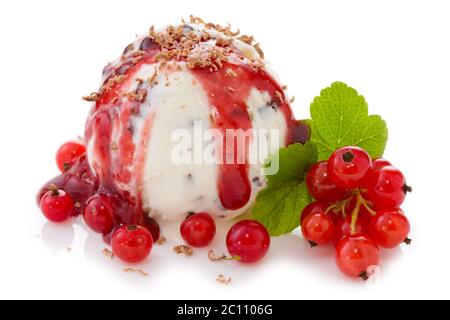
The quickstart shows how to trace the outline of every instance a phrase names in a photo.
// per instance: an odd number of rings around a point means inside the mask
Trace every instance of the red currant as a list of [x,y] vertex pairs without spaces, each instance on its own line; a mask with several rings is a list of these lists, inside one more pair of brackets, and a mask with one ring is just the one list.
[[304,237],[313,247],[317,245],[323,245],[332,240],[334,233],[334,225],[332,220],[325,212],[321,212],[310,215],[306,217],[302,224],[302,232]]
[[252,263],[261,260],[268,252],[271,242],[269,233],[263,225],[255,221],[245,220],[234,225],[228,233],[226,241],[229,253],[234,257],[240,257],[240,262],[247,263]]
[[144,220],[142,226],[148,230],[151,234],[154,242],[157,242],[160,238],[160,234],[161,232],[159,224],[157,223],[155,219],[149,216],[147,216],[149,215],[145,213],[143,214]]
[[342,272],[348,276],[353,277],[361,277],[367,281],[369,267],[378,265],[379,261],[379,250],[374,242],[366,237],[361,235],[352,235],[344,238],[336,245],[336,261],[337,265]]
[[377,159],[372,162],[372,170],[378,170],[388,166],[392,166],[392,164],[388,161],[384,159],[380,158],[381,159]]
[[58,168],[63,172],[67,171],[78,159],[86,153],[86,149],[84,145],[78,142],[67,142],[60,147],[57,152],[56,156],[56,160]]
[[[335,230],[333,239],[333,243],[336,245],[345,237],[351,235],[351,222],[352,218],[349,214],[346,219],[339,219],[335,224]],[[356,226],[356,231],[355,229],[356,234],[360,234],[364,235],[368,233],[368,228],[367,221],[363,219],[359,218],[357,221]]]
[[365,185],[367,193],[363,196],[373,204],[376,209],[391,209],[400,207],[405,199],[406,193],[412,191],[410,187],[406,185],[406,181],[401,171],[391,166],[388,166],[378,170],[374,170],[367,176]]
[[153,240],[150,232],[145,228],[138,226],[126,226],[117,230],[113,235],[111,243],[114,255],[123,261],[129,263],[138,263],[143,261],[150,255],[153,245]]
[[354,189],[360,187],[364,180],[365,175],[371,167],[372,161],[368,153],[363,149],[356,147],[345,147],[340,149],[339,149],[333,153],[328,162],[328,173],[331,180],[339,187],[345,189]]
[[214,221],[208,213],[198,213],[192,215],[183,221],[180,227],[180,232],[183,238],[190,246],[199,248],[208,246],[214,238],[216,233],[216,225]]
[[86,202],[98,187],[98,182],[92,171],[86,158],[86,156],[82,156],[74,165],[71,169],[56,177],[43,185],[36,196],[37,205],[40,206],[41,198],[54,186],[63,190],[71,196],[74,203],[76,204],[73,211],[72,216],[77,216],[83,214],[84,209],[84,205]]
[[74,208],[74,204],[72,199],[70,195],[63,190],[59,190],[55,187],[54,187],[44,195],[41,199],[40,203],[40,207],[43,213],[47,219],[53,222],[58,223],[64,222],[70,218],[72,214]]
[[344,189],[337,187],[335,183],[332,182],[329,176],[327,162],[319,162],[310,169],[306,178],[307,186],[310,194],[317,200],[322,201],[327,203],[331,203],[339,201],[345,198],[348,192]]
[[310,204],[306,207],[303,209],[300,220],[300,225],[302,225],[305,218],[309,216],[310,215],[318,213],[326,212],[328,206],[329,205],[323,202],[318,201]]
[[370,228],[370,233],[372,238],[379,246],[390,249],[398,247],[401,243],[410,241],[407,238],[410,231],[410,225],[408,220],[400,209],[392,209],[394,210],[379,211],[376,216],[372,218],[369,226]]
[[111,232],[113,228],[114,222],[114,210],[113,206],[112,201],[107,195],[103,194],[99,194],[91,197],[87,202],[84,211],[84,219],[87,225],[93,230],[98,233],[105,235]]
[[366,185],[369,179],[371,174],[376,171],[392,165],[391,163],[384,159],[377,159],[372,162],[372,168],[368,170],[368,171],[365,178],[363,183],[362,188],[366,188]]

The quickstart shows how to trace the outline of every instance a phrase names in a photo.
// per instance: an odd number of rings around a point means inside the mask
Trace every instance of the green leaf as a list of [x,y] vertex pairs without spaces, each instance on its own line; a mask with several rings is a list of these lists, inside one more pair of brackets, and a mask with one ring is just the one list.
[[[317,149],[313,144],[308,142],[304,145],[300,144],[293,144],[286,148],[280,149],[278,153],[272,156],[266,164],[266,173],[269,187],[270,186],[283,183],[295,182],[299,183],[303,181],[307,172],[312,165],[316,163],[318,155],[317,153]],[[268,172],[274,168],[272,167],[278,167],[278,172],[274,175],[269,175]]]
[[300,216],[302,211],[311,201],[311,197],[309,196],[305,182],[300,183],[296,182],[291,182],[287,183],[280,183],[268,187],[260,192],[257,198],[256,203],[253,209],[253,218],[262,223],[267,229],[271,236],[280,236],[291,232],[299,226]]
[[299,226],[299,220],[302,210],[311,202],[311,198],[309,194],[304,180],[307,172],[312,165],[317,162],[317,149],[311,142],[304,145],[300,144],[294,144],[279,150],[279,152],[271,157],[266,165],[265,171],[266,173],[274,168],[278,168],[275,175],[267,175],[268,187],[263,190],[258,194],[255,205],[252,212],[254,219],[262,223],[268,230],[271,236],[279,236],[291,232]]
[[346,146],[358,146],[368,151],[372,158],[378,158],[382,156],[385,149],[388,136],[388,130],[385,122],[380,116],[374,115],[369,116],[367,103],[364,97],[358,94],[356,90],[341,82],[336,82],[321,92],[320,96],[315,98],[310,108],[311,118],[310,124],[312,133],[311,140],[318,148],[319,160],[326,160],[336,149]]

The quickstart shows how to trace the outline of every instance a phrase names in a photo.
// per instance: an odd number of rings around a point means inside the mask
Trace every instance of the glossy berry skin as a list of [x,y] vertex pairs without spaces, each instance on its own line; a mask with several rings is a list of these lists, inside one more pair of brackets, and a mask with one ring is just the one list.
[[160,238],[161,232],[159,224],[156,221],[156,220],[146,214],[144,214],[144,220],[141,225],[141,226],[145,228],[151,233],[154,243],[158,241]]
[[314,246],[317,245],[321,245],[325,244],[329,242],[333,239],[334,231],[334,225],[331,217],[324,212],[323,212],[310,215],[303,220],[302,227],[302,233],[304,238]]
[[326,212],[329,206],[327,203],[326,203],[318,201],[314,202],[305,207],[302,212],[300,221],[300,225],[302,225],[305,218],[313,214]]
[[153,245],[153,239],[150,232],[145,228],[137,226],[125,226],[117,230],[113,235],[111,243],[114,255],[123,261],[129,263],[138,263],[143,261],[150,255]]
[[258,261],[265,257],[270,247],[271,242],[269,233],[263,225],[255,221],[245,220],[236,224],[229,230],[226,241],[229,253],[233,257],[240,257],[239,261],[243,263],[253,263]]
[[363,149],[356,147],[345,147],[340,149],[339,149],[333,153],[328,162],[328,173],[331,180],[339,187],[343,189],[353,189],[358,188],[361,186],[368,171],[372,165],[372,161],[368,153]]
[[208,246],[213,240],[215,236],[216,232],[216,226],[215,222],[212,218],[208,213],[198,213],[192,215],[184,220],[180,227],[180,231],[181,235],[187,244],[193,247],[199,248]]
[[370,178],[370,175],[378,170],[380,170],[384,168],[392,165],[390,162],[384,159],[377,159],[372,161],[372,168],[368,170],[368,171],[365,178],[363,183],[362,188],[366,188],[367,182]]
[[380,158],[382,159],[377,159],[372,162],[372,170],[378,170],[388,166],[392,166],[392,164],[388,161],[384,159]]
[[86,149],[84,145],[80,143],[76,142],[67,142],[61,146],[58,150],[56,155],[56,159],[57,165],[60,171],[63,172],[67,171],[78,159],[86,153]]
[[113,206],[112,201],[107,195],[102,194],[98,194],[91,197],[87,202],[84,211],[84,219],[86,224],[94,231],[101,234],[105,235],[111,232],[113,228],[114,222],[114,210]]
[[41,198],[40,205],[41,210],[46,218],[50,221],[56,223],[62,223],[70,218],[74,209],[74,204],[72,198],[69,194],[62,190],[50,190]]
[[371,220],[369,227],[371,237],[379,246],[390,249],[396,248],[406,240],[410,231],[410,225],[408,220],[401,210],[397,209],[380,211]]
[[[343,219],[339,219],[335,222],[335,226],[333,240],[334,245],[336,246],[343,238],[351,235],[351,217],[350,215],[346,217],[348,218]],[[369,234],[368,233],[368,224],[367,220],[360,218],[357,220],[356,227],[356,231],[355,229],[356,234],[365,235]]]
[[312,167],[309,171],[306,178],[307,185],[309,192],[316,200],[328,203],[332,203],[337,202],[344,199],[348,192],[344,189],[337,187],[335,183],[331,179],[328,173],[328,167],[327,162],[319,162]]
[[360,235],[352,235],[344,238],[336,245],[336,263],[340,270],[346,275],[350,277],[359,277],[366,278],[369,267],[379,265],[379,251],[375,243],[367,237]]
[[77,204],[72,212],[72,216],[78,216],[83,214],[84,206],[86,202],[98,187],[97,180],[93,173],[87,160],[86,156],[82,156],[71,169],[45,183],[37,193],[36,198],[37,205],[40,206],[40,202],[43,196],[54,186],[68,193],[72,198],[73,202]]
[[373,204],[375,208],[379,210],[386,209],[391,209],[400,207],[404,201],[409,187],[407,187],[405,178],[399,170],[391,166],[388,166],[378,170],[374,170],[367,176],[365,184],[367,192],[364,197]]

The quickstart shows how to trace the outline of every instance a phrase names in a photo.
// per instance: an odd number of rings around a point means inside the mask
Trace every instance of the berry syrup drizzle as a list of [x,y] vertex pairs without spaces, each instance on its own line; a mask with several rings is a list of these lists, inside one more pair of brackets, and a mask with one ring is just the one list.
[[[196,69],[192,71],[200,81],[205,91],[209,93],[210,105],[214,107],[213,126],[221,131],[223,139],[222,143],[223,149],[223,160],[220,166],[217,186],[219,197],[224,208],[230,210],[237,210],[246,206],[250,200],[252,189],[248,173],[249,166],[248,159],[248,154],[250,141],[245,141],[245,159],[238,159],[239,138],[234,135],[234,143],[227,143],[226,131],[230,129],[237,130],[248,130],[253,128],[246,102],[253,87],[262,92],[266,92],[272,97],[272,104],[275,109],[282,112],[286,120],[287,127],[286,144],[294,143],[295,128],[297,123],[294,118],[290,107],[287,103],[283,91],[270,75],[262,70],[255,70],[245,64],[237,65],[226,63],[222,68],[215,72],[203,69]],[[227,163],[227,157],[231,154],[235,155],[232,163]]]

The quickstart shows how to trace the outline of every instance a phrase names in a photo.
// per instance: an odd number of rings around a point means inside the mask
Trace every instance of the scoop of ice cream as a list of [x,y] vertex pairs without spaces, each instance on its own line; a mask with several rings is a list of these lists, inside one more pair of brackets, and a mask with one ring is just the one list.
[[[100,90],[89,98],[95,102],[87,120],[85,137],[89,163],[99,181],[100,189],[110,190],[133,199],[152,216],[172,220],[185,217],[188,212],[208,212],[216,217],[229,218],[245,213],[252,205],[258,192],[265,186],[265,179],[261,170],[262,162],[251,162],[252,155],[260,152],[256,137],[257,132],[267,132],[265,139],[273,141],[272,130],[278,132],[278,143],[269,143],[270,147],[266,152],[267,156],[293,141],[296,123],[283,89],[267,66],[258,45],[253,45],[253,37],[239,36],[229,28],[204,23],[197,18],[189,22],[156,30],[152,27],[149,34],[139,38],[126,48],[122,56],[105,68]],[[213,155],[220,154],[224,157],[242,146],[245,153],[242,161],[220,163],[182,162],[174,160],[177,156],[184,159],[195,158],[195,150],[188,146],[183,147],[175,137],[182,133],[194,138],[200,127],[202,132],[212,129],[223,134],[222,149],[218,148],[216,143],[210,150]],[[227,130],[255,130],[248,140],[234,138],[234,146],[228,146],[225,139]]]

